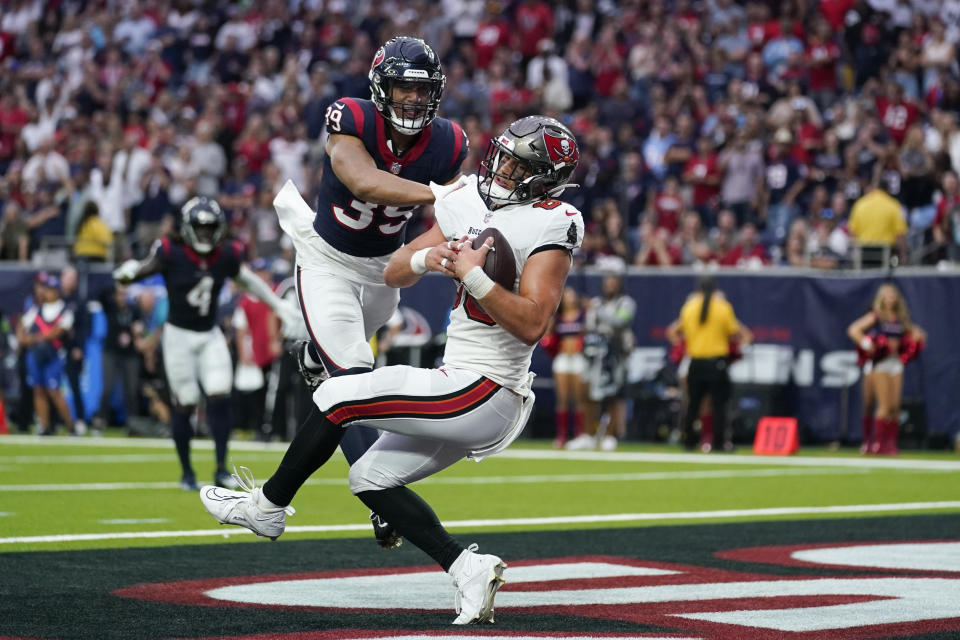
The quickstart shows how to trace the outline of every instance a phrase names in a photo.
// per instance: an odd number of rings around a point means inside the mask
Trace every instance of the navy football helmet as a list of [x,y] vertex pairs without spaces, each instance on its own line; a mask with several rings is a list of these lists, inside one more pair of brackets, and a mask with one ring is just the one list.
[[219,244],[225,235],[227,224],[225,215],[220,206],[214,199],[204,196],[198,196],[187,201],[181,209],[179,232],[184,242],[196,252],[202,254],[211,253]]
[[554,197],[561,194],[568,185],[579,159],[579,152],[576,140],[571,130],[555,119],[543,116],[529,116],[513,122],[496,138],[492,139],[478,172],[478,191],[489,208],[532,202],[547,197]]
[[[437,115],[446,80],[436,53],[423,39],[406,36],[399,36],[389,40],[377,50],[368,75],[373,101],[380,114],[389,121],[394,128],[402,134],[413,135],[427,127]],[[404,100],[394,100],[394,88],[399,85],[408,88],[411,98]]]

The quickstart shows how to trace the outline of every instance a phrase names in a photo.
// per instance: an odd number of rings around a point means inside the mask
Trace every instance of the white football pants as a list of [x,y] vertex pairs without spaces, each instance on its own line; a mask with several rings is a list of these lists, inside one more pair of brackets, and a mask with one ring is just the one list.
[[308,332],[320,352],[324,364],[331,374],[343,369],[363,368],[370,369],[374,367],[374,356],[368,342],[380,327],[384,326],[399,305],[400,295],[399,290],[383,285],[359,284],[315,267],[298,266],[296,281],[300,305],[305,318]]
[[378,428],[384,432],[376,442],[350,469],[349,477],[351,493],[403,486],[432,475],[474,452],[515,436],[518,431],[515,427],[524,415],[521,396],[476,373],[456,368],[425,369],[403,366],[390,366],[362,374],[332,378],[323,382],[314,394],[314,401],[329,420],[342,427],[357,424]]
[[219,327],[200,332],[185,329],[165,323],[161,342],[166,375],[171,393],[178,404],[182,407],[192,407],[200,401],[200,386],[208,396],[230,395],[233,381],[233,366],[227,342]]

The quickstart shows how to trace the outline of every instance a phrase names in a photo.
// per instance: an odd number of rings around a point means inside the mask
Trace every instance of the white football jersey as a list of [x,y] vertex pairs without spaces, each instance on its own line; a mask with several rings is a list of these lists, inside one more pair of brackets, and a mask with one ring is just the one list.
[[[488,227],[495,227],[504,235],[512,247],[517,268],[517,278],[512,289],[516,292],[525,262],[536,252],[553,248],[572,250],[580,246],[584,233],[584,223],[580,210],[560,200],[543,200],[535,203],[509,206],[492,211],[487,208],[476,188],[476,176],[469,176],[465,186],[445,196],[435,204],[436,221],[447,240],[458,240],[464,235],[475,237]],[[528,373],[533,349],[496,324],[461,287],[450,315],[444,359],[445,364],[473,371],[523,395],[528,392]]]

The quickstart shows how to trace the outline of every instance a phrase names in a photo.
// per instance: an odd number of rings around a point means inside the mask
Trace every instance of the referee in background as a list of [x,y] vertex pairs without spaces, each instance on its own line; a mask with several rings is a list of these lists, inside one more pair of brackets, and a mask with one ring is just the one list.
[[703,398],[708,393],[711,399],[713,412],[713,451],[724,451],[727,426],[727,409],[731,394],[731,383],[729,375],[730,340],[739,340],[741,345],[748,345],[752,339],[752,333],[738,322],[731,304],[717,288],[714,279],[708,276],[701,279],[695,291],[690,295],[680,311],[679,323],[686,343],[686,350],[691,359],[687,378],[688,392],[688,402],[683,424],[684,445],[687,450],[694,449],[698,440],[693,430],[693,423],[697,419]]

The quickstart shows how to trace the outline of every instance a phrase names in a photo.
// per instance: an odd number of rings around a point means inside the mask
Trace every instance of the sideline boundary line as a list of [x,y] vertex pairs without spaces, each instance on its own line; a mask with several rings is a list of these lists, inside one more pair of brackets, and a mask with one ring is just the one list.
[[[960,461],[952,460],[872,457],[786,456],[762,456],[720,453],[711,454],[693,453],[646,452],[557,451],[525,448],[520,444],[495,455],[499,459],[542,460],[546,459],[617,462],[667,462],[721,466],[728,465],[877,468],[882,469],[937,469],[947,471],[960,471]],[[23,445],[167,449],[174,460],[171,440],[164,438],[87,438],[45,437],[25,435],[0,435],[0,444]],[[230,440],[231,451],[285,451],[289,443],[285,442],[262,443],[253,441]],[[194,439],[190,445],[197,450],[213,450],[213,444],[210,439]],[[0,455],[0,463],[5,463],[4,456]],[[338,448],[336,456],[343,457]]]
[[[848,505],[840,505],[821,507],[787,507],[752,509],[681,512],[606,514],[575,516],[447,521],[443,524],[449,528],[500,528],[514,526],[636,522],[642,521],[697,520],[721,518],[745,518],[763,516],[853,514],[960,509],[960,501],[925,502]],[[232,527],[225,529],[212,529],[169,531],[127,532],[30,536],[0,538],[0,544],[29,544],[126,539],[150,539],[180,537],[227,537],[235,535],[254,535],[251,531],[238,527]],[[368,531],[370,522],[359,524],[300,526],[286,527],[286,533],[318,533],[356,531]]]
[[[660,480],[688,480],[763,477],[832,475],[855,475],[872,473],[870,469],[814,468],[784,469],[773,468],[767,469],[722,470],[623,473],[605,474],[519,475],[431,477],[418,481],[417,485],[428,484],[444,485],[537,484],[655,481]],[[97,483],[0,485],[0,492],[108,491],[122,490],[166,490],[179,488],[180,484],[176,482],[101,482]],[[312,478],[304,484],[318,486],[348,486],[348,478]],[[931,473],[943,473],[939,470],[930,470]]]

